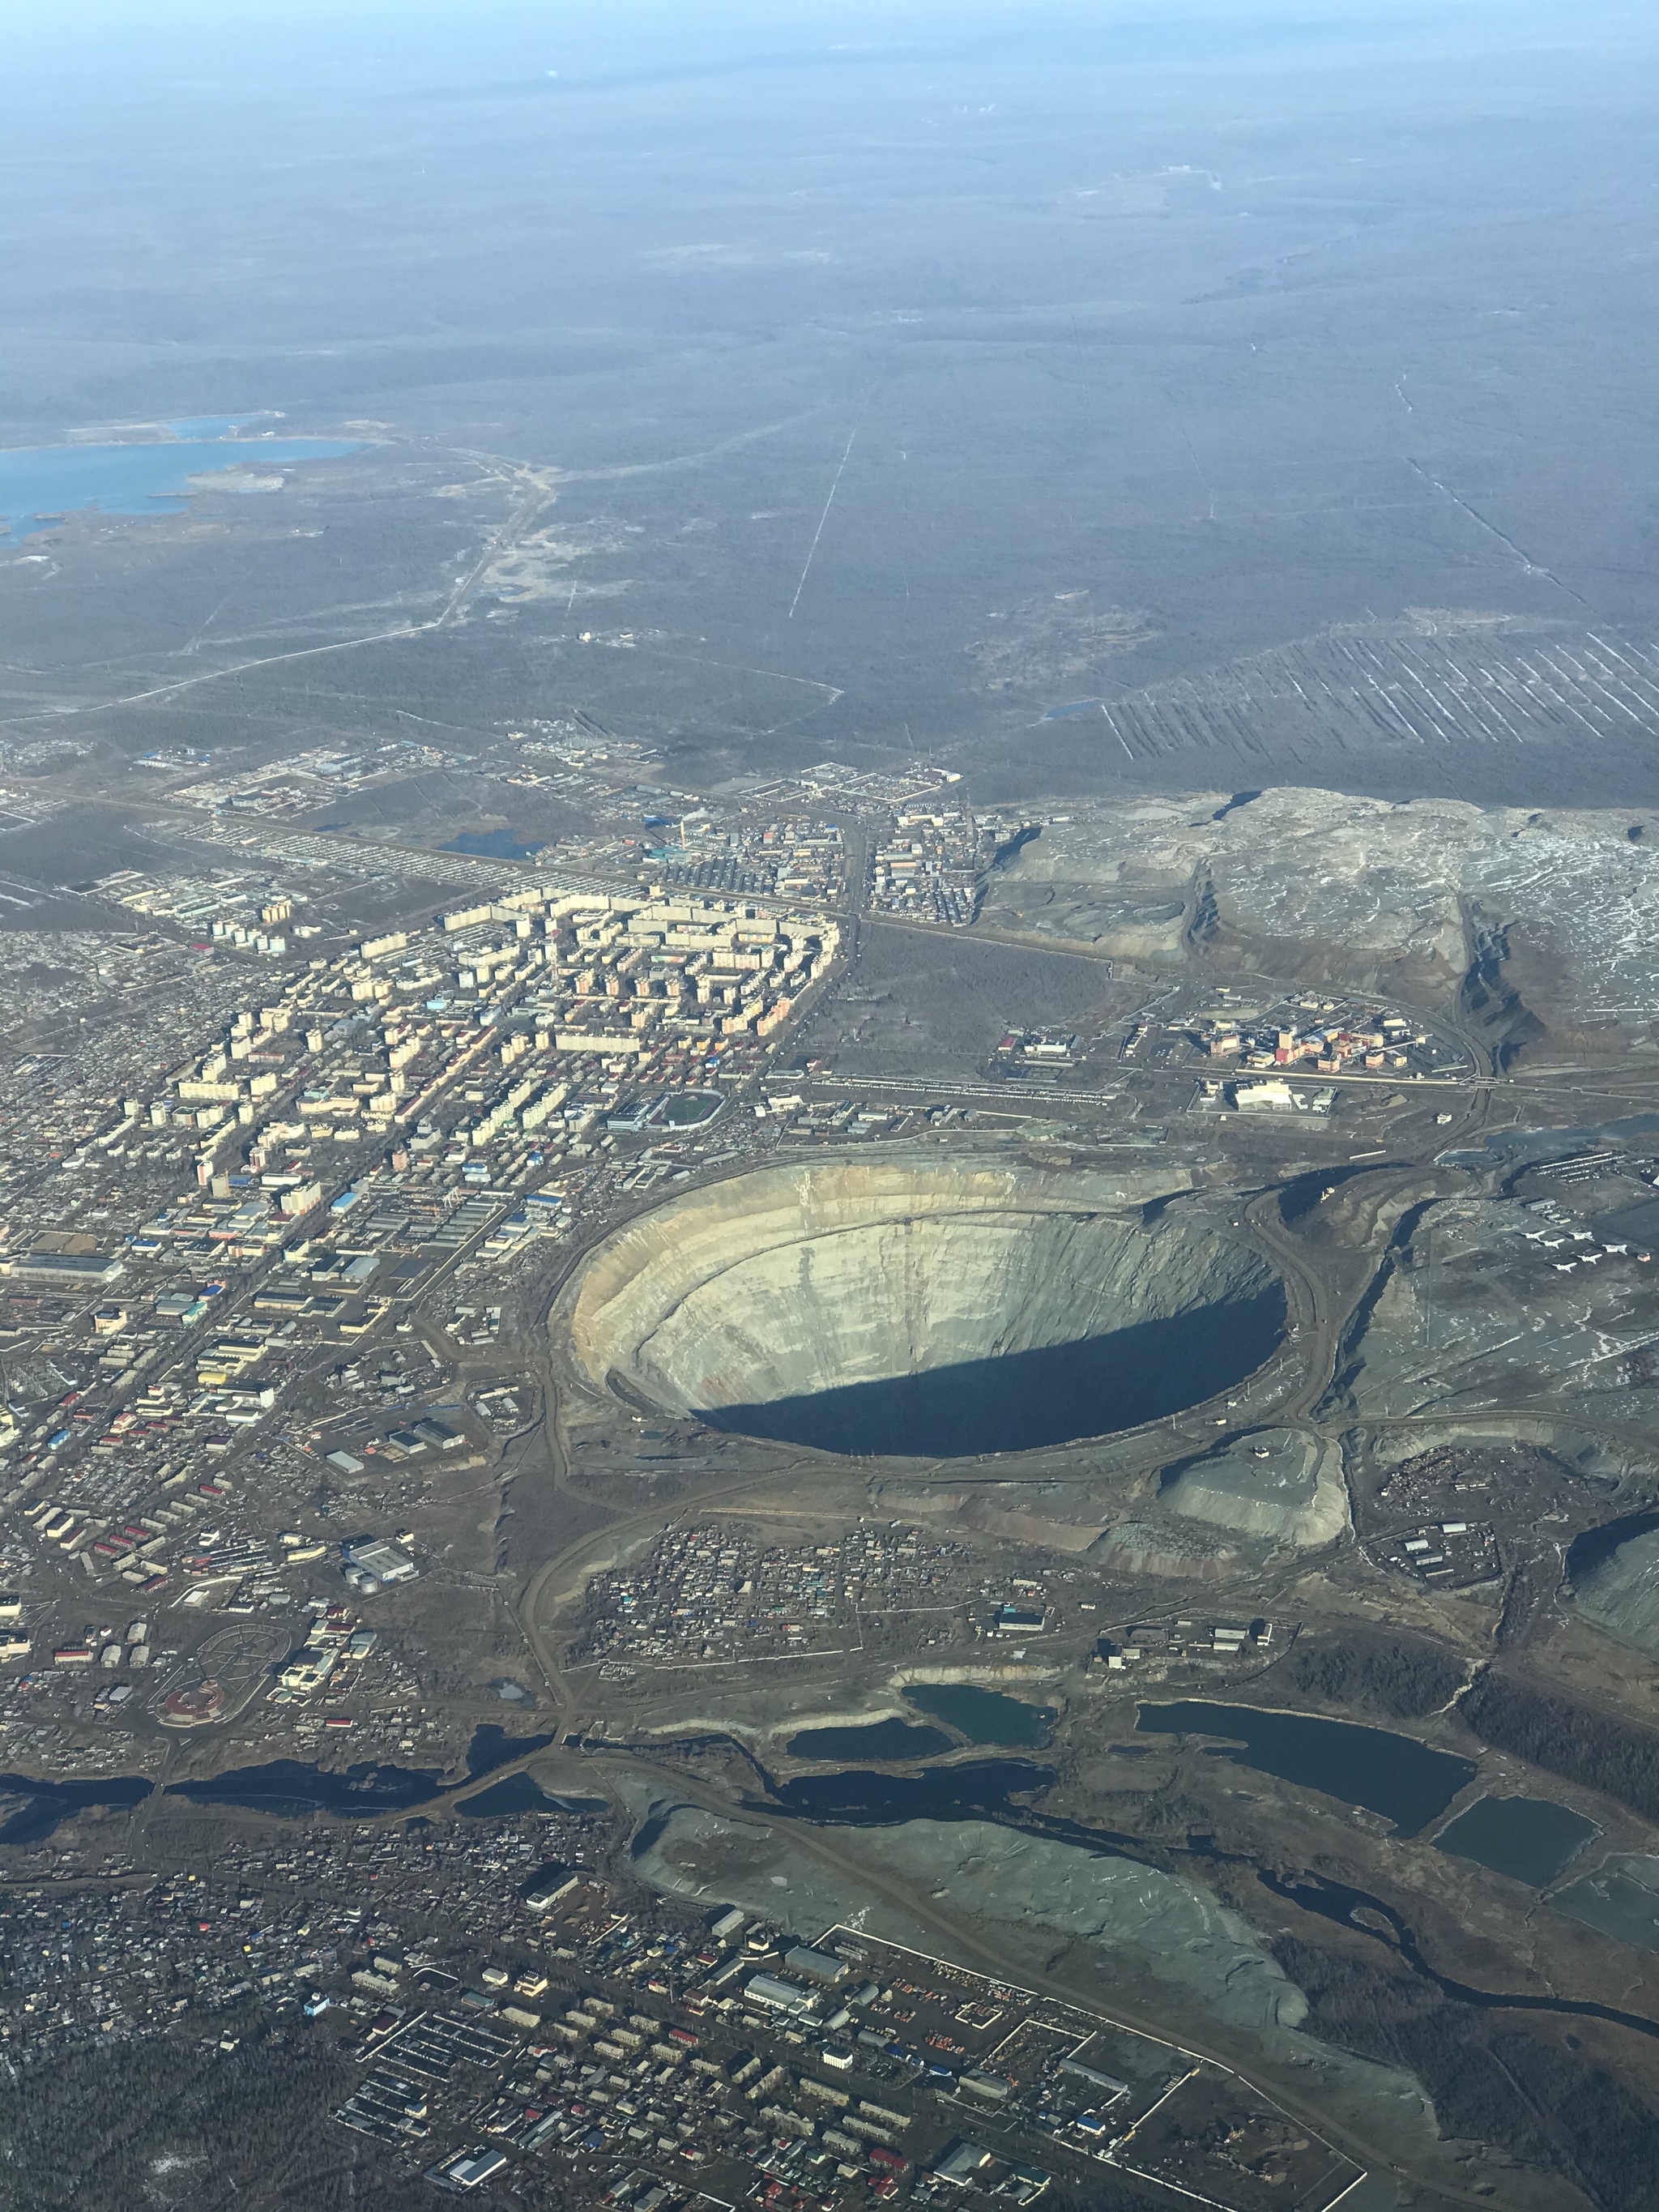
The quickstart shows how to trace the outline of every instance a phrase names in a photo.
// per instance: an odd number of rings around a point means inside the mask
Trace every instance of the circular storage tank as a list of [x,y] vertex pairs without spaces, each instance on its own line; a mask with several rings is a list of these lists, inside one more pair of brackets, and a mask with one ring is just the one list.
[[1139,1211],[1088,1207],[1090,1178],[1002,1166],[973,1170],[896,1162],[766,1170],[685,1195],[615,1233],[597,1249],[555,1313],[577,1364],[597,1388],[723,1429],[837,1452],[932,1457],[1024,1450],[1121,1431],[1197,1404],[1244,1378],[1272,1354],[1285,1325],[1284,1285],[1256,1253],[1175,1209],[1146,1228]]

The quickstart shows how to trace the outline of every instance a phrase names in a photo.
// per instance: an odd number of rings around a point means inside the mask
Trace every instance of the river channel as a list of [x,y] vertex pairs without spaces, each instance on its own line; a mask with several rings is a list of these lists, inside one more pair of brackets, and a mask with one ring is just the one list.
[[[1305,1869],[1285,1876],[1218,1847],[1208,1835],[1189,1834],[1186,1844],[1153,1852],[1130,1834],[1088,1826],[1033,1804],[1055,1781],[1054,1769],[1025,1759],[963,1761],[906,1777],[853,1770],[775,1782],[737,1739],[712,1735],[683,1741],[680,1750],[721,1748],[739,1753],[766,1788],[766,1798],[745,1800],[749,1809],[817,1825],[882,1828],[912,1820],[983,1820],[1146,1866],[1182,1858],[1246,1868],[1269,1893],[1389,1948],[1449,1999],[1484,2008],[1522,2010],[1602,2020],[1659,2040],[1659,2022],[1594,2002],[1488,1991],[1443,1975],[1425,1959],[1413,1930],[1395,1909],[1373,1895]],[[319,1812],[348,1818],[414,1810],[441,1792],[441,1772],[364,1763],[338,1773],[286,1759],[229,1771],[210,1780],[172,1785],[167,1794],[286,1819],[302,1819]],[[0,1829],[0,1842],[43,1841],[64,1820],[90,1807],[134,1808],[154,1786],[142,1776],[76,1783],[0,1775],[0,1791],[28,1800]],[[577,1808],[568,1797],[550,1797],[526,1775],[485,1785],[460,1808],[472,1817]],[[480,1778],[502,1762],[509,1740],[493,1728],[473,1740]],[[590,1738],[578,1747],[662,1757],[669,1745],[627,1744]],[[1186,1710],[1261,1720],[1250,1709],[1193,1705]],[[1391,1735],[1346,1723],[1325,1723],[1365,1737]],[[647,1845],[655,1820],[633,1839],[635,1856]],[[533,1749],[536,1739],[519,1739],[515,1749]]]

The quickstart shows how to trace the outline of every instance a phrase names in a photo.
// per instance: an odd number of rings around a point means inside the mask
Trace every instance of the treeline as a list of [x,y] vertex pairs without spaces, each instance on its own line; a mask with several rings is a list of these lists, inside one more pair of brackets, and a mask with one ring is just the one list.
[[1310,1999],[1309,2027],[1321,2039],[1413,2074],[1431,2097],[1442,2134],[1488,2143],[1536,2170],[1560,2174],[1605,2212],[1659,2212],[1659,2113],[1611,2075],[1553,2043],[1517,2029],[1514,2015],[1444,1999],[1429,1983],[1387,1972],[1362,1960],[1322,1950],[1285,1936],[1271,1947],[1279,1964]]
[[1285,1678],[1304,1695],[1341,1708],[1400,1719],[1419,1717],[1443,1708],[1455,1696],[1465,1676],[1458,1658],[1427,1640],[1401,1635],[1381,1635],[1361,1629],[1345,1629],[1340,1633],[1299,1636],[1284,1665]]
[[1482,1678],[1459,1706],[1459,1717],[1487,1742],[1566,1780],[1616,1799],[1649,1820],[1659,1820],[1659,1734],[1492,1671]]

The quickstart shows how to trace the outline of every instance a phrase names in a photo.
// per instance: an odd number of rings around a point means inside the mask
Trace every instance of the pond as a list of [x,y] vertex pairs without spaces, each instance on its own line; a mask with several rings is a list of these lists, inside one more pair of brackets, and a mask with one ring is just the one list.
[[919,1776],[896,1776],[856,1770],[798,1778],[775,1787],[776,1801],[787,1812],[811,1820],[852,1825],[885,1826],[912,1820],[951,1820],[992,1816],[1010,1810],[1009,1799],[1046,1789],[1054,1781],[1054,1770],[1027,1760],[973,1762],[935,1768]]
[[513,1735],[495,1723],[481,1723],[476,1726],[465,1758],[469,1777],[483,1777],[503,1765],[546,1747],[556,1740],[552,1735],[526,1736]]
[[485,832],[464,832],[440,848],[443,852],[514,861],[532,860],[544,850],[547,841],[525,837],[512,829],[502,828]]
[[939,1729],[912,1724],[895,1717],[875,1723],[806,1729],[795,1735],[785,1747],[790,1756],[801,1759],[869,1759],[894,1761],[928,1758],[954,1748],[953,1739]]
[[1048,1741],[1055,1713],[1052,1709],[1036,1705],[996,1691],[969,1684],[915,1684],[903,1689],[903,1698],[975,1744],[1040,1748]]
[[1582,1848],[1598,1832],[1595,1824],[1555,1802],[1542,1799],[1485,1796],[1462,1814],[1435,1838],[1437,1849],[1468,1859],[1539,1889],[1553,1882]]
[[1307,1716],[1196,1701],[1139,1706],[1139,1734],[1195,1734],[1224,1739],[1212,1755],[1377,1813],[1393,1821],[1401,1834],[1413,1835],[1443,1813],[1477,1771],[1471,1762],[1391,1731]]
[[84,1780],[52,1780],[15,1774],[0,1775],[0,1797],[20,1796],[27,1801],[0,1824],[0,1844],[27,1845],[47,1839],[62,1822],[92,1807],[129,1808],[143,1802],[154,1786],[146,1777],[120,1777]]
[[213,1778],[172,1784],[167,1791],[198,1803],[225,1805],[285,1817],[301,1817],[319,1810],[337,1814],[359,1815],[412,1808],[437,1795],[442,1777],[436,1770],[405,1770],[392,1765],[359,1764],[341,1771],[325,1771],[313,1765],[285,1759],[228,1771]]
[[503,1778],[457,1803],[457,1812],[465,1818],[507,1817],[531,1813],[556,1812],[568,1809],[564,1799],[544,1793],[528,1772],[520,1772]]
[[1659,1858],[1638,1854],[1610,1859],[1595,1873],[1580,1878],[1547,1899],[1550,1907],[1613,1939],[1648,1952],[1659,1952]]

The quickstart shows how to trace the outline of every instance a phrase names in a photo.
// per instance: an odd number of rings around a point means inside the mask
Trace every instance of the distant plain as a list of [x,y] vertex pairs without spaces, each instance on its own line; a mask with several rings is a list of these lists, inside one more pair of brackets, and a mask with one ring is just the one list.
[[[504,10],[483,24],[462,67],[426,19],[357,18],[298,97],[319,27],[124,67],[120,32],[85,66],[66,139],[62,101],[21,100],[3,155],[10,344],[0,387],[0,441],[33,447],[101,424],[273,409],[283,437],[366,435],[380,441],[258,501],[206,493],[163,526],[70,524],[0,550],[0,615],[30,649],[7,657],[0,739],[55,723],[116,757],[167,742],[296,744],[429,722],[482,738],[526,716],[574,716],[662,746],[686,778],[927,755],[970,771],[976,796],[1300,784],[1522,804],[1624,803],[1649,788],[1649,717],[1547,713],[1514,738],[1295,706],[1337,641],[1412,699],[1398,641],[1452,636],[1457,669],[1489,646],[1499,682],[1531,644],[1651,644],[1658,428],[1650,404],[1651,23],[1605,5],[1578,11],[1172,9],[1153,24],[1117,10],[794,19],[758,49],[740,22],[622,11],[592,30]],[[437,621],[447,625],[297,663],[273,657]],[[246,672],[130,707],[112,701],[216,668]]]

